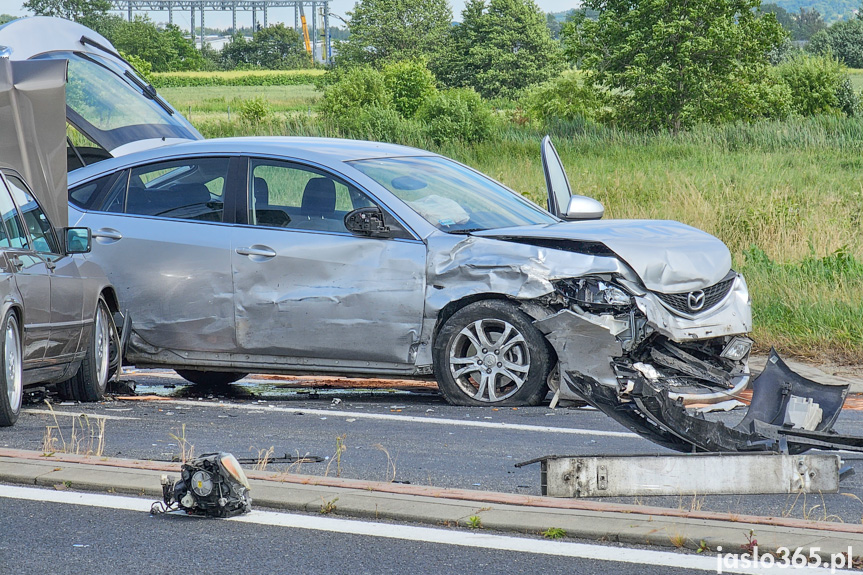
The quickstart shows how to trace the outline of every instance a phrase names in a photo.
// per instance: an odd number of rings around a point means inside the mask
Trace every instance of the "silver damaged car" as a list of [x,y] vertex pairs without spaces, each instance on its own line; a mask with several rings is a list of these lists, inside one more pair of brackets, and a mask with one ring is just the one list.
[[463,405],[519,405],[540,403],[551,390],[554,402],[583,399],[635,405],[643,387],[663,391],[670,400],[712,402],[732,397],[749,384],[750,300],[743,277],[731,269],[731,255],[721,240],[691,227],[671,221],[602,220],[603,206],[591,199],[573,195],[560,159],[547,138],[541,146],[549,196],[547,209],[540,208],[494,180],[458,162],[426,151],[381,143],[315,138],[241,138],[206,140],[124,62],[105,39],[73,23],[58,24],[39,43],[26,34],[41,20],[35,17],[0,27],[0,43],[14,47],[13,57],[69,61],[68,122],[77,135],[68,142],[70,220],[93,229],[92,259],[107,271],[132,319],[126,361],[141,367],[171,367],[194,383],[233,382],[247,373],[326,373],[407,377],[434,376],[448,402]]

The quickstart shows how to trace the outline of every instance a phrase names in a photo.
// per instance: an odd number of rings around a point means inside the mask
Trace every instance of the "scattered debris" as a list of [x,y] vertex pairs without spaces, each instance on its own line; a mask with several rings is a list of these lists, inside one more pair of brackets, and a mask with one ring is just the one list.
[[642,437],[673,450],[684,452],[749,452],[754,451],[797,454],[813,448],[863,452],[863,438],[835,434],[832,429],[848,393],[848,385],[823,385],[795,374],[772,349],[766,367],[753,383],[752,402],[742,421],[734,427],[727,427],[723,422],[705,419],[704,414],[688,410],[681,399],[665,389],[652,385],[643,377],[633,377],[631,388],[626,394],[570,371],[566,376],[571,385],[589,403]]

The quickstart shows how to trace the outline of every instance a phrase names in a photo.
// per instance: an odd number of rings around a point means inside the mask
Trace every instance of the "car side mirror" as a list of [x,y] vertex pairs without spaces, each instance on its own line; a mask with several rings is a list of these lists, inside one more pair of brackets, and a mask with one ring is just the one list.
[[574,195],[570,198],[564,219],[569,220],[588,220],[601,219],[604,214],[604,206],[598,201],[592,198],[584,196]]
[[344,219],[346,228],[353,234],[374,237],[392,237],[391,228],[385,224],[383,211],[378,207],[374,206],[355,209],[347,214]]
[[89,253],[91,251],[92,237],[90,228],[86,227],[69,227],[65,229],[65,251],[66,255]]

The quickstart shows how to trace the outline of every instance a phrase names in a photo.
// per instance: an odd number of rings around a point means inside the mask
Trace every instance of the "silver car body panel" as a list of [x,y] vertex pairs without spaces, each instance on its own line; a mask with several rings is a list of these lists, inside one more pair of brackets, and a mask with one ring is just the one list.
[[65,137],[65,99],[66,63],[62,61],[32,62],[15,62],[0,57],[0,111],[0,156],[4,163],[22,175],[32,189],[60,237],[59,231],[67,225],[67,193]]
[[[24,232],[30,245],[26,247],[11,246],[0,249],[0,287],[3,314],[14,308],[21,318],[24,384],[61,381],[74,375],[86,353],[98,299],[101,294],[111,290],[108,280],[99,267],[78,257],[59,253],[34,251],[32,234]],[[68,223],[68,198],[66,182],[65,107],[66,62],[61,61],[14,62],[0,57],[0,158],[0,192],[11,202],[6,183],[20,180],[37,202],[24,205],[16,198],[17,208],[2,215],[4,219],[19,218],[32,208],[41,207],[56,237],[59,250],[63,252],[64,229]]]

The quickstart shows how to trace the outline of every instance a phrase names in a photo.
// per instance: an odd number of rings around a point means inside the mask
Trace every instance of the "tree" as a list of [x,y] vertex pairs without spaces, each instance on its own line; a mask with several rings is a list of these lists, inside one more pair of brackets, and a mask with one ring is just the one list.
[[31,11],[36,15],[58,17],[81,22],[87,18],[95,16],[105,15],[111,7],[109,0],[28,0],[23,4],[23,8]]
[[789,33],[793,33],[795,26],[795,21],[793,16],[784,8],[774,3],[763,3],[760,10],[764,13],[770,13],[774,14],[778,23]]
[[150,63],[153,72],[197,70],[203,66],[203,58],[190,40],[186,39],[180,29],[176,26],[170,25],[161,31],[147,16],[137,16],[130,22],[121,20],[113,22],[107,37],[118,50],[125,54],[137,57]]
[[794,40],[803,41],[809,40],[813,35],[822,30],[826,29],[826,25],[821,14],[816,9],[808,10],[801,7],[799,13],[793,15],[794,23],[792,34]]
[[245,67],[255,67],[269,69],[288,69],[304,67],[311,65],[310,59],[297,32],[281,23],[257,30],[254,34],[252,39],[248,41],[241,35],[236,33],[231,42],[222,49],[221,58],[223,67],[230,69],[238,66]]
[[438,61],[432,63],[437,76],[450,87],[471,87],[485,97],[515,97],[528,87],[548,80],[563,69],[563,59],[559,43],[551,38],[545,17],[533,0],[469,0],[462,14],[463,22],[452,29],[448,49]]
[[254,34],[252,42],[255,48],[256,64],[262,68],[271,69],[284,69],[304,67],[311,63],[298,33],[293,28],[288,28],[282,23],[278,23],[259,30]]
[[759,0],[588,0],[583,5],[599,11],[599,18],[595,21],[580,17],[565,25],[564,32],[567,54],[573,61],[590,70],[596,82],[616,94],[618,118],[626,125],[676,133],[686,127],[702,122],[717,123],[723,121],[756,117],[764,113],[763,98],[765,90],[769,90],[768,53],[782,42],[786,35],[773,14],[758,12]]
[[452,21],[452,10],[447,0],[359,0],[353,12],[347,12],[350,19],[348,26],[350,35],[346,40],[337,42],[337,63],[342,65],[369,64],[379,66],[385,62],[418,58],[433,59],[442,48]]
[[556,40],[560,38],[560,32],[562,27],[561,23],[553,13],[547,13],[546,16],[546,24],[549,30],[550,35]]
[[851,68],[858,68],[863,67],[863,19],[859,18],[838,22],[828,28],[813,35],[807,47],[809,52],[819,55],[826,55],[831,54]]

